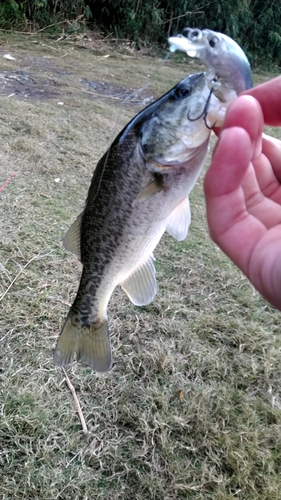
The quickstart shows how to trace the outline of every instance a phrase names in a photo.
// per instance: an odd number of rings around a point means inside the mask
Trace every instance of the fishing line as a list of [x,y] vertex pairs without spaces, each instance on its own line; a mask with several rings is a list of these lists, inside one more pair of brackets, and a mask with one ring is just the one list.
[[[151,84],[154,79],[155,76],[158,72],[164,65],[170,57],[172,53],[168,52],[164,59],[162,61],[155,69],[152,74],[153,75],[150,75],[146,83],[141,87],[132,92],[122,101],[120,106],[124,105],[125,103],[135,95],[137,95],[144,90]],[[121,109],[119,109],[119,115],[116,120],[120,117]],[[117,123],[114,124],[117,125]]]
[[116,117],[112,133],[109,147],[107,151],[99,180],[96,189],[95,193],[94,198],[95,199],[99,192],[102,179],[103,179],[104,171],[106,167],[112,144],[113,144],[117,131],[117,127],[121,116],[122,106],[128,102],[133,96],[137,96],[140,92],[144,91],[152,82],[159,71],[164,65],[170,57],[172,53],[168,52],[167,54],[161,62],[161,63],[157,65],[155,69],[149,77],[146,83],[141,87],[133,91],[125,98],[124,98],[120,104],[117,116]]

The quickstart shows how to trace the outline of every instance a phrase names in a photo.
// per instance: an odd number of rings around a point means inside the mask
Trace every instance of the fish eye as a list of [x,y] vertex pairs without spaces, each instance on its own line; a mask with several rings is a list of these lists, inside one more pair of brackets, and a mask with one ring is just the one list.
[[209,40],[209,45],[213,48],[215,47],[218,41],[218,38],[216,37],[214,37]]
[[179,98],[185,98],[189,96],[191,92],[191,89],[188,87],[181,87],[176,89],[176,97]]

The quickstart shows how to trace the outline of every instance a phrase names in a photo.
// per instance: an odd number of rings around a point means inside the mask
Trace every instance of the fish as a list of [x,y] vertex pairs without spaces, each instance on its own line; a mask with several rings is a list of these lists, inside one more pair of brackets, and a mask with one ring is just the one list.
[[226,109],[231,102],[243,91],[249,89],[253,86],[251,67],[248,59],[242,48],[231,38],[224,34],[207,29],[202,30],[198,29],[185,28],[186,36],[182,34],[168,38],[171,51],[181,50],[191,57],[195,57],[199,58],[209,71],[209,78],[212,83],[216,77],[219,84],[216,89],[213,89],[215,95],[221,103],[221,120],[216,124],[221,126],[223,122]]
[[67,316],[53,355],[54,363],[59,366],[68,365],[75,356],[97,372],[106,372],[112,367],[112,358],[107,313],[108,303],[116,287],[120,285],[134,305],[142,306],[151,303],[156,295],[157,289],[153,252],[165,231],[180,241],[187,236],[190,218],[189,194],[198,179],[208,153],[211,129],[207,127],[205,118],[211,93],[206,78],[206,73],[202,72],[191,75],[181,81],[163,96],[136,115],[118,135],[96,166],[84,209],[70,228],[64,239],[64,247],[78,256],[83,266],[79,289]]

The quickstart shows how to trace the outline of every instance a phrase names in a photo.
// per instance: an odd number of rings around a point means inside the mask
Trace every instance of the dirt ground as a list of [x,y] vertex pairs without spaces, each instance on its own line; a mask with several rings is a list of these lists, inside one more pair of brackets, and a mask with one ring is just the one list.
[[[0,71],[0,95],[9,97],[13,97],[27,99],[44,99],[57,98],[62,100],[72,92],[64,77],[70,77],[77,76],[76,71],[67,70],[56,64],[52,55],[33,56],[28,54],[20,48],[18,51],[14,49],[13,55],[2,50],[2,57],[10,63],[5,64],[11,68]],[[102,80],[90,80],[82,75],[76,80],[77,90],[88,93],[89,97],[96,99],[102,96],[125,101],[125,104],[132,106],[137,105],[144,107],[154,100],[154,96],[149,91],[138,98],[139,89],[135,89],[122,85]],[[110,56],[106,54],[103,56],[106,60]],[[79,49],[82,51],[87,47]]]

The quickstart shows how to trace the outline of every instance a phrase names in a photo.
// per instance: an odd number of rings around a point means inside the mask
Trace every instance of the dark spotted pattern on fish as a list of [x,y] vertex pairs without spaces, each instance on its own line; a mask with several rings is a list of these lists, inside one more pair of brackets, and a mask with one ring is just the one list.
[[55,364],[62,365],[69,363],[75,355],[97,371],[107,371],[111,365],[111,355],[107,317],[107,304],[116,286],[120,284],[135,305],[149,304],[156,294],[156,281],[152,254],[165,230],[179,239],[183,239],[187,233],[190,217],[187,197],[198,177],[207,154],[210,132],[202,119],[190,122],[187,117],[188,113],[199,107],[203,111],[209,94],[204,73],[189,76],[164,96],[136,116],[118,136],[96,167],[81,220],[77,220],[66,236],[66,246],[80,256],[83,267],[82,275],[77,295],[69,312],[54,354]]

